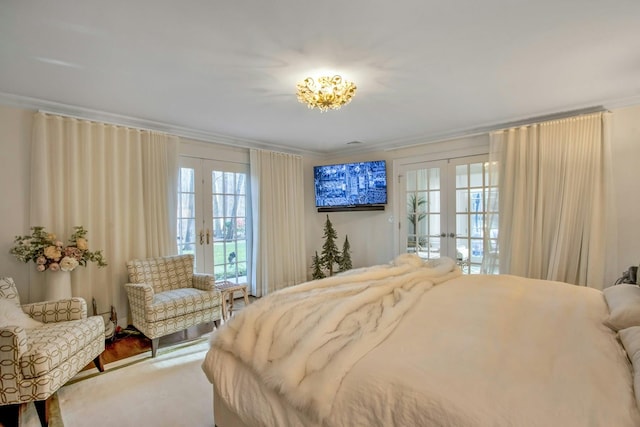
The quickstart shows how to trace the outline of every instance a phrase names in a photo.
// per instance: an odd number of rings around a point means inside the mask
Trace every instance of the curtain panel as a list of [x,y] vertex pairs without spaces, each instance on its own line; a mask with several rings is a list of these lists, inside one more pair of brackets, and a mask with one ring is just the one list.
[[301,156],[253,149],[250,152],[250,163],[253,233],[253,240],[252,294],[259,297],[279,289],[307,281],[307,272],[304,221],[304,181],[303,160]]
[[[533,278],[560,281],[602,289],[611,273],[607,269],[614,254],[616,234],[612,198],[612,179],[610,153],[610,113],[597,113],[508,129],[491,133],[490,185],[497,183],[498,193],[490,196],[487,206],[498,206],[499,229],[497,258],[488,256],[484,271],[516,275]],[[488,224],[496,224],[495,218],[489,218]],[[490,264],[497,261],[499,266]]]
[[[62,239],[67,239],[72,233],[74,226],[81,225],[86,228],[90,250],[103,250],[108,266],[101,269],[92,263],[74,270],[71,275],[73,296],[83,296],[89,303],[94,296],[101,311],[108,311],[109,305],[114,305],[122,319],[127,315],[127,298],[123,286],[128,280],[125,263],[129,259],[176,254],[176,210],[178,149],[179,139],[165,134],[47,114],[35,113],[32,140],[30,221],[32,225],[42,225]],[[39,273],[33,273],[31,294],[36,297],[43,294],[44,280]]]

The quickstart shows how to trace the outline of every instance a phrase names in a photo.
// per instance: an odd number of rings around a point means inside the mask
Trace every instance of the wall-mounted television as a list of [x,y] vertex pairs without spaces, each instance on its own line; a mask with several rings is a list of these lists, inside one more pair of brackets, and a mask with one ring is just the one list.
[[317,166],[314,167],[315,196],[316,206],[319,212],[332,211],[361,210],[383,210],[387,202],[387,185],[386,164],[385,160]]

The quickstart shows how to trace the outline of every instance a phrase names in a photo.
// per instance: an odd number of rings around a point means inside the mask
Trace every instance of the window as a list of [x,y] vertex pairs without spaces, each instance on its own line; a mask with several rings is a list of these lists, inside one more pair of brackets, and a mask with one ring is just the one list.
[[177,239],[178,253],[193,253],[196,259],[196,271],[215,275],[216,281],[226,280],[236,283],[246,283],[250,264],[250,219],[248,215],[248,167],[244,165],[191,158],[181,158],[177,221]]

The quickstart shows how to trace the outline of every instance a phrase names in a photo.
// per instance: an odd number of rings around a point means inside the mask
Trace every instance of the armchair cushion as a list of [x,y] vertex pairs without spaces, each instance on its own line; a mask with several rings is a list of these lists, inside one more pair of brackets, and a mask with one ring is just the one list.
[[214,292],[204,292],[201,290],[193,288],[185,288],[157,293],[145,312],[145,319],[149,322],[153,322],[168,319],[206,309],[214,309],[220,305],[220,297]]
[[19,326],[23,328],[36,328],[43,325],[42,323],[35,320],[22,310],[20,306],[15,304],[13,301],[5,299],[0,299],[0,329],[9,326]]
[[24,378],[33,378],[41,376],[49,372],[97,339],[104,339],[104,320],[99,316],[94,316],[85,319],[45,324],[41,327],[29,331],[27,338],[27,351],[20,357],[20,368]]

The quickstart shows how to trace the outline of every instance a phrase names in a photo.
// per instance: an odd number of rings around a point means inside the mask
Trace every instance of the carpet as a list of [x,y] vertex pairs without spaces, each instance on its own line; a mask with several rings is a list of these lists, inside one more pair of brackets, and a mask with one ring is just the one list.
[[[155,359],[150,358],[148,352],[105,365],[105,372],[83,371],[58,390],[57,396],[60,412],[59,416],[54,416],[50,425],[54,427],[63,427],[164,426],[214,427],[212,403],[213,399],[212,387],[200,367],[209,347],[207,337],[161,349]],[[38,427],[39,423],[33,405],[29,405],[21,423],[21,427]]]

